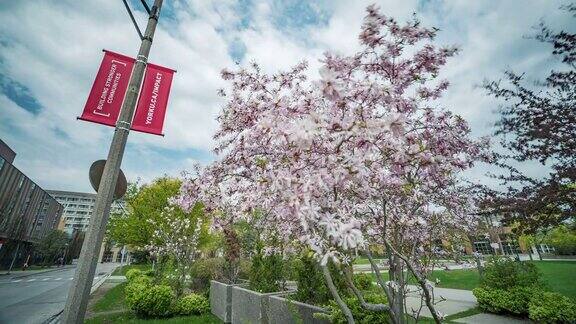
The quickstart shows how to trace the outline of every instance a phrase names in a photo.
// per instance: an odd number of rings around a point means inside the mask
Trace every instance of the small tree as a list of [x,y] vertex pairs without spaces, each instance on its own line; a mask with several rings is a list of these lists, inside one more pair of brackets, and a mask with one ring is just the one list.
[[136,249],[143,249],[151,243],[155,227],[149,220],[153,220],[160,225],[163,221],[161,214],[169,204],[168,199],[178,193],[181,184],[180,180],[167,177],[161,177],[153,181],[149,184],[139,185],[136,183],[130,185],[125,198],[127,206],[126,210],[121,213],[111,215],[107,230],[107,234],[110,239],[120,245],[129,245]]
[[556,253],[562,255],[576,255],[576,230],[572,227],[563,224],[558,226],[550,231],[545,240],[546,243],[554,247]]
[[[504,147],[509,150],[509,154],[503,154],[499,164],[509,171],[499,177],[506,186],[505,192],[491,192],[487,209],[504,216],[504,221],[509,224],[517,223],[521,234],[533,234],[557,225],[568,219],[573,219],[576,214],[576,143],[576,95],[574,78],[576,74],[576,34],[565,31],[555,32],[542,23],[538,26],[539,32],[536,36],[536,40],[550,44],[552,56],[562,63],[562,67],[551,71],[544,81],[536,82],[527,81],[529,74],[521,73],[510,70],[506,71],[504,79],[499,81],[486,81],[484,87],[489,95],[501,100],[503,106],[500,110],[500,119],[496,125],[496,135],[504,135],[501,142]],[[510,165],[511,160],[519,164],[529,161],[537,161],[551,169],[547,176],[539,172],[540,177],[536,178],[530,177]],[[571,16],[576,17],[576,5],[572,4],[563,7]]]
[[166,262],[173,262],[174,268],[173,273],[165,273],[168,279],[176,278],[173,281],[177,296],[181,296],[184,291],[186,280],[193,263],[200,255],[200,248],[203,242],[205,242],[208,236],[208,222],[202,211],[202,207],[199,204],[187,214],[178,207],[171,206],[164,209],[160,216],[161,221],[151,219],[150,224],[155,228],[151,240],[151,244],[147,247],[149,251],[163,259]]
[[66,246],[69,242],[68,236],[65,232],[58,230],[52,230],[38,243],[36,247],[36,251],[40,254],[43,260],[43,265],[50,265],[55,261],[57,257],[64,257]]

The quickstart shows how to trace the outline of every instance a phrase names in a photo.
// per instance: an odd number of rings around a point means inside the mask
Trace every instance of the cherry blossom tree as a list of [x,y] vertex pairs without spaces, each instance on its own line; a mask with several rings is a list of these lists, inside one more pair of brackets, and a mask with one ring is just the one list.
[[[339,264],[346,274],[348,284],[364,308],[389,312],[393,323],[404,323],[407,314],[417,318],[425,304],[438,323],[442,315],[436,311],[432,285],[426,278],[441,253],[433,243],[450,230],[466,230],[475,224],[473,202],[459,175],[476,161],[489,159],[486,139],[472,140],[467,123],[460,117],[434,104],[448,86],[448,81],[438,79],[440,67],[458,51],[453,47],[437,47],[433,43],[437,30],[424,27],[416,19],[402,26],[391,18],[380,14],[376,6],[369,6],[360,35],[362,50],[351,57],[325,53],[319,80],[310,82],[306,76],[307,63],[303,62],[288,71],[270,75],[263,73],[256,63],[238,71],[223,70],[222,77],[230,82],[231,89],[219,91],[228,100],[219,117],[220,128],[216,134],[218,160],[185,182],[177,199],[179,205],[186,208],[200,200],[224,217],[218,222],[225,223],[248,217],[256,208],[265,215],[261,231],[274,228],[287,241],[297,240],[312,250],[321,265],[326,283],[350,324],[355,320],[336,289],[327,266],[329,261]],[[351,274],[351,262],[358,252],[368,255],[380,286],[388,297],[389,305],[366,303],[360,291],[354,286]],[[370,253],[371,245],[384,245],[389,257],[391,279],[385,283]],[[422,297],[420,309],[406,309],[407,272],[417,279]]]

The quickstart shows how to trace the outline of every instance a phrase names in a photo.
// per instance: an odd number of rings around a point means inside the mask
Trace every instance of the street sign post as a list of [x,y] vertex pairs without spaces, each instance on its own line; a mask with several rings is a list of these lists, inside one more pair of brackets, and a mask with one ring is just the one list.
[[130,79],[127,90],[116,125],[114,134],[99,186],[94,209],[80,255],[77,267],[62,316],[62,322],[66,324],[78,324],[83,323],[99,253],[108,220],[110,208],[113,198],[117,180],[120,172],[120,167],[138,98],[154,34],[156,29],[163,0],[155,0],[152,8],[150,8],[148,21],[145,33],[141,38],[141,43],[138,55]]
[[[98,192],[99,187],[103,173],[106,162],[106,160],[98,160],[93,163],[90,168],[89,173],[89,179],[92,186],[95,191]],[[123,197],[127,190],[127,181],[125,175],[120,168],[114,191],[114,199],[119,199]]]

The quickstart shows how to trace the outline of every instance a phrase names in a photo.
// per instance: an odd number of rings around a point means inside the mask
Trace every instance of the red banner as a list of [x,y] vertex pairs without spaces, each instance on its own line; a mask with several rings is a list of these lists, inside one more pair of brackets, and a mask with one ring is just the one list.
[[162,131],[173,75],[177,71],[156,65],[148,63],[135,115],[132,122],[132,130],[159,135],[163,135]]
[[79,119],[111,126],[115,126],[128,85],[134,64],[135,59],[119,54],[104,50],[105,54],[88,98],[82,115]]

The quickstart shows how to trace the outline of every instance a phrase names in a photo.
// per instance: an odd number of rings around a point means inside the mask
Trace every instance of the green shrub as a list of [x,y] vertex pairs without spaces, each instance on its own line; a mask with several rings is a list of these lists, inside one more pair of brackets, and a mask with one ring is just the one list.
[[261,248],[252,258],[252,265],[249,276],[249,286],[251,290],[257,291],[262,293],[266,293],[280,291],[282,288],[282,284],[284,280],[284,273],[283,260],[281,255],[275,253],[265,256]]
[[128,282],[132,281],[135,278],[143,275],[143,273],[141,270],[137,269],[131,269],[127,271],[125,276]]
[[295,295],[295,299],[301,302],[319,305],[327,303],[330,300],[331,296],[326,286],[322,272],[317,262],[314,258],[303,255],[295,265],[297,286],[297,290]]
[[529,302],[529,318],[538,323],[572,323],[576,322],[576,304],[571,300],[569,298],[557,293],[549,292],[545,292],[535,297]]
[[152,283],[152,279],[151,277],[142,275],[143,276],[138,276],[129,281],[129,284],[142,284],[146,286],[150,286]]
[[541,275],[538,271],[534,263],[530,262],[521,262],[504,258],[492,258],[485,267],[484,274],[481,283],[481,287],[499,289],[509,289],[513,287],[526,287],[541,284]]
[[210,305],[208,301],[204,296],[196,294],[190,294],[180,299],[177,304],[175,308],[175,313],[182,315],[199,315],[210,312]]
[[135,312],[139,317],[165,317],[172,314],[172,303],[174,295],[170,286],[160,285],[147,286],[143,284],[129,284],[126,289],[126,300],[129,308]]
[[480,308],[486,311],[494,313],[506,313],[518,315],[527,315],[529,304],[533,296],[540,295],[540,290],[534,286],[532,287],[515,287],[510,290],[489,288],[475,288],[473,291],[474,296],[477,298]]
[[148,270],[144,272],[143,273],[144,276],[153,277],[155,276],[155,271],[151,269],[149,270]]
[[550,245],[554,247],[556,253],[562,255],[576,255],[576,231],[573,229],[571,229],[565,225],[560,225],[552,230],[548,236],[546,241]]
[[223,264],[224,260],[221,258],[208,258],[202,259],[196,261],[192,264],[190,274],[192,278],[192,286],[193,290],[198,291],[208,291],[210,284],[210,280],[218,280],[222,275],[221,271]]
[[[363,308],[357,298],[353,297],[347,297],[345,302],[351,311],[356,323],[362,324],[389,323],[389,316],[388,312],[380,311],[370,311]],[[338,324],[348,323],[342,311],[335,301],[331,301],[327,308],[329,311],[329,316],[331,323]],[[380,304],[387,304],[387,300],[384,295],[376,294],[367,294],[364,298],[367,303]]]
[[136,272],[134,272],[130,275],[130,279],[127,284],[124,290],[125,292],[125,297],[126,301],[129,306],[135,302],[139,298],[141,293],[146,290],[146,288],[150,286],[152,282],[151,278],[146,276],[140,275]]
[[250,276],[252,265],[252,264],[251,260],[247,259],[240,259],[238,265],[238,277],[241,279],[248,279]]
[[[333,298],[327,286],[320,266],[314,258],[306,253],[304,253],[295,264],[295,268],[297,285],[297,290],[295,294],[295,300],[306,303],[316,305],[323,305],[328,303]],[[330,261],[329,267],[334,284],[342,296],[347,296],[349,292],[346,283],[344,276],[340,270]]]
[[370,290],[372,287],[372,277],[365,273],[357,273],[359,274],[355,274],[353,280],[354,284],[359,290],[364,291]]
[[125,300],[127,305],[131,310],[136,303],[136,302],[142,298],[142,294],[144,293],[148,286],[144,284],[140,284],[128,283],[124,290],[125,294]]

